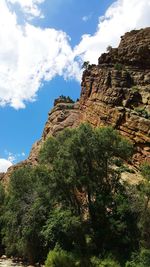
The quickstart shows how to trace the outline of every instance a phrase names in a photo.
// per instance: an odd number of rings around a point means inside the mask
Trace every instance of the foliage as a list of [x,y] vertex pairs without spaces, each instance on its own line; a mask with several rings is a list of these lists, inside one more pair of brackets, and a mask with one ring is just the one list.
[[[90,125],[84,124],[73,130],[67,129],[62,132],[56,137],[51,137],[44,143],[39,156],[40,163],[38,167],[26,167],[20,168],[13,172],[6,194],[0,189],[0,202],[2,206],[0,217],[2,232],[1,232],[7,255],[18,256],[22,257],[32,263],[43,261],[50,250],[46,263],[46,267],[55,266],[69,266],[88,267],[103,266],[118,267],[120,262],[125,262],[130,256],[132,252],[138,251],[140,243],[147,248],[149,248],[148,236],[150,227],[150,212],[148,203],[150,194],[149,183],[149,166],[142,167],[142,172],[146,179],[138,186],[134,188],[135,193],[126,185],[120,179],[120,173],[119,168],[114,168],[114,164],[121,167],[124,162],[129,160],[133,152],[133,148],[131,144],[124,139],[111,127],[93,129]],[[114,257],[106,257],[111,253]],[[137,202],[133,207],[132,203],[135,204],[135,198]]]
[[117,70],[120,71],[124,68],[123,67],[121,63],[116,63],[114,67],[116,71]]
[[141,234],[141,244],[146,248],[150,249],[150,242],[149,238],[150,234],[150,209],[149,205],[150,201],[150,165],[149,163],[145,163],[145,164],[141,166],[141,171],[145,179],[140,183],[138,187],[140,199],[142,205],[140,206],[142,207],[141,209],[139,223],[139,227]]
[[126,267],[146,267],[150,266],[150,250],[145,249],[141,249],[140,253],[138,254],[133,254],[132,259],[132,260],[127,262],[126,265]]
[[111,52],[112,50],[112,46],[110,45],[108,46],[107,46],[106,50],[107,52]]
[[132,92],[135,93],[139,92],[139,88],[135,86],[134,85],[131,89]]
[[5,205],[5,212],[2,218],[4,223],[3,232],[4,237],[3,240],[4,244],[6,247],[6,253],[9,255],[13,255],[22,256],[29,259],[31,263],[39,259],[44,254],[40,231],[42,226],[46,219],[46,215],[49,210],[50,200],[50,195],[44,185],[48,182],[48,174],[45,168],[40,168],[32,169],[29,167],[25,167],[17,170],[12,174],[9,187]]
[[144,107],[137,107],[136,109],[135,107],[135,111],[139,114],[138,115],[147,119],[150,119],[150,115],[147,110],[146,111]]
[[[103,128],[94,130],[90,125],[81,125],[78,129],[70,130],[66,130],[53,140],[55,138],[50,138],[44,145],[40,155],[41,161],[49,165],[51,170],[54,182],[53,187],[53,194],[57,203],[61,203],[63,209],[69,208],[75,216],[82,218],[88,217],[88,221],[86,221],[86,231],[91,237],[91,241],[98,251],[114,248],[118,246],[123,250],[124,244],[127,248],[127,243],[131,241],[133,234],[131,231],[128,221],[128,217],[130,213],[129,208],[128,200],[123,186],[120,182],[120,173],[113,169],[113,161],[116,156],[125,159],[130,157],[132,153],[132,146],[118,135],[116,131],[111,128]],[[126,238],[121,245],[121,236],[126,233]],[[127,210],[120,211],[123,207],[123,202]],[[83,205],[82,197],[86,200]],[[51,153],[56,156],[51,156]],[[83,249],[86,250],[87,246]],[[119,199],[120,195],[121,202]]]
[[48,255],[45,263],[45,267],[74,267],[76,266],[75,261],[75,260],[72,255],[61,249],[55,248],[54,250],[50,251]]
[[[4,187],[3,186],[1,182],[0,184],[0,216],[4,213],[4,209],[5,195]],[[3,254],[4,252],[4,248],[2,244],[2,232],[3,224],[2,217],[0,217],[0,254]]]
[[150,164],[148,163],[146,163],[141,166],[141,171],[143,175],[149,183],[150,179]]
[[85,61],[82,66],[81,68],[85,70],[87,70],[90,64],[90,62],[89,61]]
[[61,247],[67,250],[75,249],[77,252],[82,251],[82,246],[84,246],[85,241],[83,237],[83,234],[82,223],[79,217],[73,215],[70,210],[62,210],[61,208],[57,208],[51,212],[44,228],[43,229],[43,234],[47,243],[47,247],[53,248],[57,242],[58,243],[59,243]]
[[74,102],[68,95],[67,97],[63,95],[61,95],[58,97],[62,100],[64,101],[62,102],[70,103],[74,103]]
[[135,171],[127,166],[128,165],[123,165],[119,167],[118,170],[118,171],[122,173],[122,172],[135,173]]
[[120,267],[120,264],[116,261],[113,259],[109,257],[110,258],[100,259],[96,257],[94,257],[91,259],[92,267]]

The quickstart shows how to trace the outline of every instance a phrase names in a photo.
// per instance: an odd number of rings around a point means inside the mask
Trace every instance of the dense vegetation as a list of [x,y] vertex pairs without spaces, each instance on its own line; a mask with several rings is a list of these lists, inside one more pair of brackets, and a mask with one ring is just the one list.
[[85,124],[76,129],[71,130],[67,129],[57,136],[49,138],[45,143],[40,153],[40,163],[38,167],[26,167],[18,169],[12,174],[9,186],[5,194],[1,185],[0,190],[0,204],[1,248],[5,247],[7,255],[21,257],[27,260],[31,263],[40,262],[44,262],[47,256],[46,267],[73,267],[77,266],[84,267],[117,267],[121,266],[132,267],[136,266],[141,267],[145,267],[150,266],[150,209],[149,205],[150,197],[150,167],[148,164],[142,167],[142,172],[145,179],[139,186],[131,186],[122,182],[120,179],[122,164],[126,161],[130,160],[133,150],[132,145],[118,135],[116,131],[111,128],[106,128],[94,129],[90,126]]

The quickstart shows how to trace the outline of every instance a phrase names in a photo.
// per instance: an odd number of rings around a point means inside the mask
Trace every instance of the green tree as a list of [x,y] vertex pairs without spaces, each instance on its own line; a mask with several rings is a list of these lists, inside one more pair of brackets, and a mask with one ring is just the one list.
[[5,211],[4,207],[5,197],[5,193],[4,188],[1,182],[0,184],[0,254],[1,256],[4,252],[4,246],[2,244],[2,236],[3,222],[2,217]]
[[29,167],[23,167],[25,168],[20,168],[13,173],[10,180],[10,184],[8,189],[5,206],[5,212],[2,218],[4,223],[3,230],[3,234],[4,236],[3,241],[6,248],[6,254],[11,255],[20,256],[28,259],[32,263],[42,258],[42,254],[45,255],[44,248],[44,243],[42,239],[41,230],[46,220],[48,213],[50,209],[50,194],[46,188],[48,183],[49,175],[45,168],[40,168],[40,167],[33,169]]
[[89,124],[83,124],[77,129],[65,131],[55,138],[50,138],[44,145],[40,155],[41,160],[50,166],[52,181],[53,195],[57,204],[58,202],[64,209],[69,208],[73,214],[80,217],[82,221],[87,223],[87,234],[89,234],[93,240],[93,248],[95,243],[98,250],[104,250],[112,248],[112,244],[116,243],[116,247],[123,250],[131,243],[133,246],[133,233],[136,234],[136,226],[134,232],[135,220],[133,220],[133,224],[129,222],[134,216],[130,210],[129,201],[125,188],[120,182],[120,173],[115,170],[113,166],[114,158],[129,159],[132,153],[132,145],[119,136],[117,132],[111,128],[107,128],[93,129]]
[[56,208],[50,212],[49,217],[47,221],[45,226],[43,228],[43,234],[45,238],[46,242],[46,246],[47,245],[49,249],[53,249],[58,242],[62,249],[64,249],[68,251],[72,251],[73,250],[77,252],[75,253],[81,253],[85,246],[85,242],[84,235],[83,230],[84,232],[83,222],[82,224],[81,220],[79,216],[74,216],[70,210],[65,210],[61,208]]
[[150,209],[150,164],[146,163],[141,167],[141,172],[144,178],[142,182],[141,182],[138,187],[139,193],[138,191],[139,199],[139,207],[140,213],[139,226],[141,233],[141,244],[146,248],[150,249]]
[[4,208],[5,212],[2,214],[3,238],[3,242],[6,247],[7,254],[24,257],[33,263],[44,259],[49,251],[54,249],[58,243],[63,250],[76,254],[82,258],[81,266],[88,266],[90,256],[101,254],[103,256],[110,252],[118,258],[119,254],[127,256],[131,251],[136,249],[138,245],[137,215],[136,210],[131,209],[131,195],[128,191],[126,186],[120,180],[120,172],[114,166],[114,160],[127,161],[132,154],[132,145],[125,140],[111,127],[93,129],[89,124],[84,124],[73,130],[67,129],[62,132],[58,136],[49,138],[44,144],[40,154],[40,165],[37,167],[23,167],[13,172],[5,199]]

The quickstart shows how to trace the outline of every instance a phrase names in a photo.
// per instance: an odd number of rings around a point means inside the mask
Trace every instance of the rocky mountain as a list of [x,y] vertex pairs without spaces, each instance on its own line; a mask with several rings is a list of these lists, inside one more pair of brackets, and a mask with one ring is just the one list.
[[[37,164],[39,151],[43,143],[49,136],[54,135],[54,136],[65,128],[69,127],[71,128],[76,127],[83,122],[88,122],[95,127],[100,126],[106,126],[111,125],[120,132],[120,134],[131,140],[134,144],[135,148],[135,153],[133,159],[133,165],[137,166],[143,161],[150,161],[150,27],[139,30],[134,30],[125,34],[122,38],[118,48],[113,48],[109,45],[107,53],[102,54],[98,60],[98,65],[90,65],[86,62],[81,84],[81,93],[79,101],[78,100],[75,104],[70,98],[62,96],[55,101],[54,108],[50,111],[41,139],[34,144],[28,159],[21,164]],[[14,167],[11,167],[5,177],[11,172]]]

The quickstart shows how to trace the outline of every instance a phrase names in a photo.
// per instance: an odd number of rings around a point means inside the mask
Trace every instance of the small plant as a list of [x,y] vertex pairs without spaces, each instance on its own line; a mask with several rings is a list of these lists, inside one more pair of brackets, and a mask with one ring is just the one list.
[[110,46],[107,46],[106,50],[107,52],[111,52],[112,50],[112,46],[108,45]]
[[134,93],[139,92],[139,88],[135,86],[134,85],[131,89],[132,92]]
[[87,70],[90,64],[90,62],[89,61],[85,61],[82,66],[81,68],[85,70]]
[[68,105],[67,104],[66,109],[74,109],[74,106],[72,105]]
[[138,113],[138,115],[147,119],[150,119],[150,113],[148,113],[147,109],[146,111],[144,107],[140,108],[140,107],[137,108],[135,108],[136,113]]
[[118,63],[117,62],[114,66],[115,70],[121,71],[123,68],[122,64]]
[[128,166],[123,165],[119,167],[118,170],[120,173],[125,172],[131,173],[135,173],[135,171],[134,170],[129,168]]
[[68,96],[60,95],[58,99],[56,99],[56,101],[61,100],[66,103],[74,103],[74,101]]
[[113,161],[113,162],[117,167],[121,167],[123,164],[123,160],[118,158],[115,158]]

